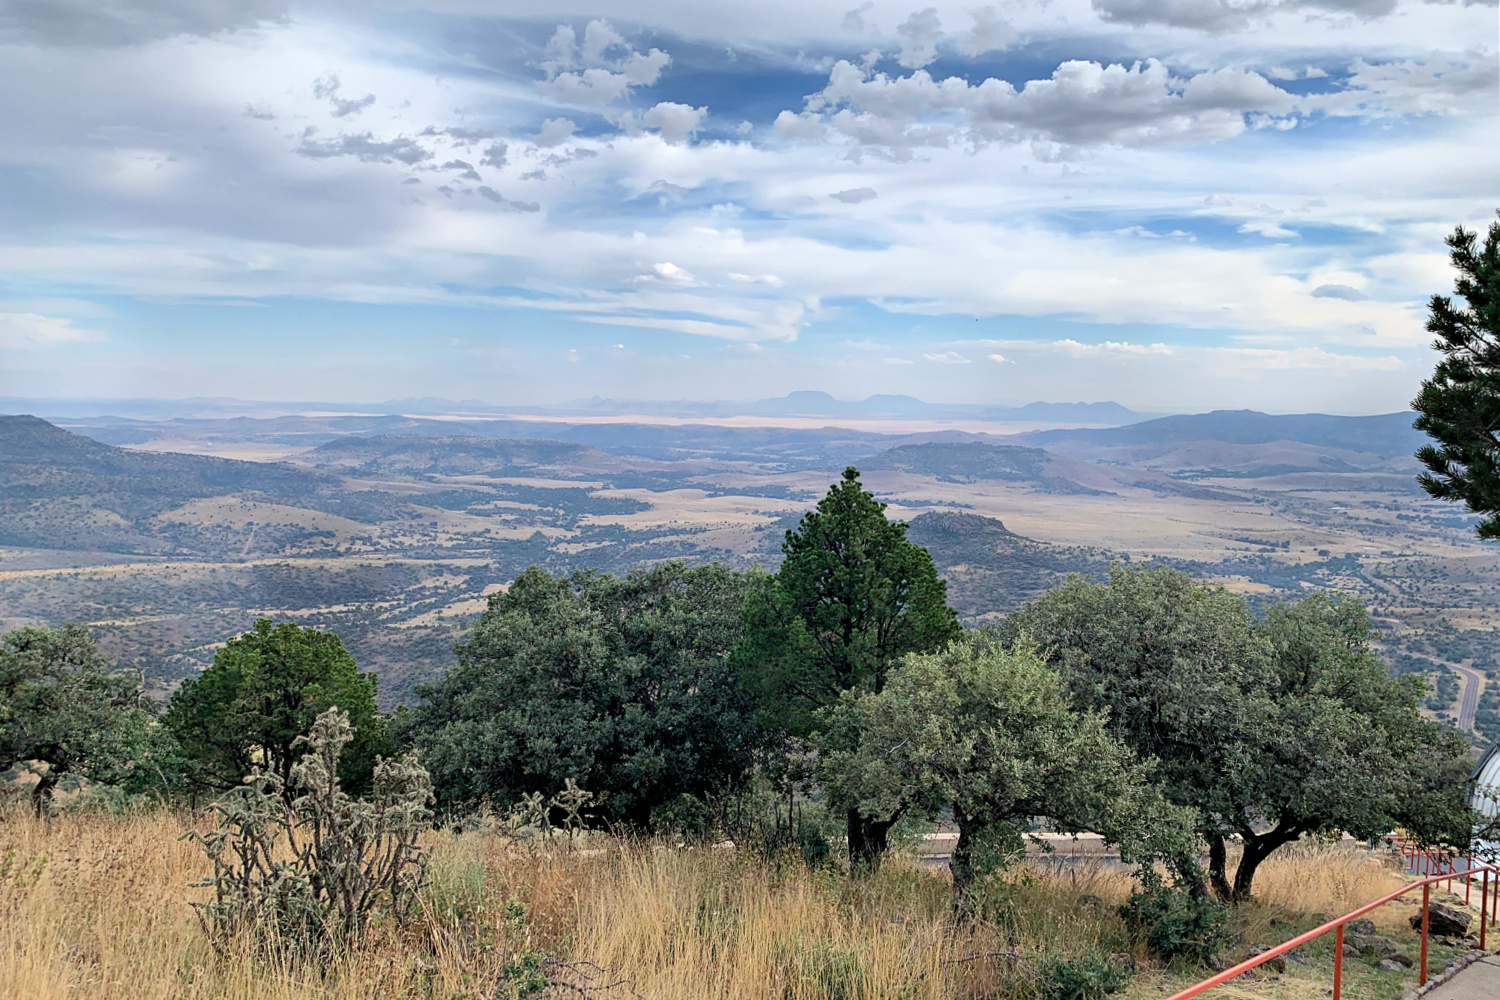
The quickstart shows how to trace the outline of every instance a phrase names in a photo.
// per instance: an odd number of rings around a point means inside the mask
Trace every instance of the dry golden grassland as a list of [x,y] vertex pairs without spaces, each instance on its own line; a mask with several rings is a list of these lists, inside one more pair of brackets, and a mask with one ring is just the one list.
[[[899,856],[871,879],[852,880],[833,871],[811,871],[793,858],[776,865],[724,848],[595,841],[537,851],[488,834],[433,834],[433,877],[420,913],[404,927],[380,926],[367,941],[322,969],[278,965],[245,950],[219,957],[205,940],[188,902],[204,894],[187,886],[207,868],[199,848],[179,838],[199,820],[165,811],[122,817],[82,813],[41,820],[12,810],[0,816],[0,996],[8,1000],[197,1000],[375,1000],[379,998],[486,998],[516,996],[516,976],[504,972],[528,953],[544,952],[570,964],[553,968],[554,980],[594,983],[589,997],[856,1000],[1041,997],[1036,964],[1050,956],[1129,952],[1140,969],[1124,995],[1132,1000],[1163,996],[1206,975],[1205,970],[1161,968],[1129,936],[1114,910],[1133,885],[1125,873],[1096,865],[1034,865],[1012,876],[1008,920],[956,928],[949,922],[947,873]],[[1269,861],[1259,874],[1261,901],[1234,916],[1240,958],[1251,944],[1279,942],[1312,925],[1314,913],[1344,912],[1401,884],[1402,878],[1385,859],[1342,847],[1303,846]],[[1210,995],[1226,998],[1310,998],[1323,996],[1331,967],[1326,943],[1282,974],[1247,977]],[[1412,974],[1380,973],[1356,958],[1347,962],[1346,996],[1394,997],[1411,984]],[[1414,949],[1406,907],[1377,913],[1382,929]],[[1437,970],[1455,949],[1434,948]],[[545,996],[580,996],[577,990],[556,988]]]

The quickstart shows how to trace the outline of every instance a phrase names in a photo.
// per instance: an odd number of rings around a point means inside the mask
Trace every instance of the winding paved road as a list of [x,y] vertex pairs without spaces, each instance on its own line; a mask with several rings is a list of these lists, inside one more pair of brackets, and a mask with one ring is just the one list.
[[1480,696],[1486,683],[1484,675],[1474,669],[1424,654],[1407,651],[1409,655],[1446,667],[1458,673],[1463,679],[1463,686],[1458,709],[1457,726],[1462,731],[1473,732],[1474,721]]
[[1485,679],[1482,674],[1472,668],[1450,664],[1450,666],[1464,677],[1464,686],[1458,714],[1458,727],[1464,731],[1472,732],[1479,699],[1485,683]]

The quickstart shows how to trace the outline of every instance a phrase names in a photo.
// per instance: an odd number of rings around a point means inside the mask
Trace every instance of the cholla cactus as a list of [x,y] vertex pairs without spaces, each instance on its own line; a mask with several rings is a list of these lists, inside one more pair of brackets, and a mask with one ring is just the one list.
[[427,875],[428,851],[417,844],[420,831],[431,823],[431,779],[412,754],[396,760],[377,759],[371,800],[354,799],[341,789],[337,775],[339,755],[353,737],[347,714],[334,707],[318,717],[307,734],[297,741],[309,750],[291,772],[292,789],[302,793],[286,806],[279,778],[259,771],[214,803],[223,825],[209,834],[187,834],[201,844],[214,866],[213,874],[193,886],[214,889],[213,901],[193,904],[210,939],[221,951],[234,936],[249,933],[261,944],[322,954],[332,943],[353,943],[377,914],[390,913],[399,923],[407,916]]
[[567,845],[571,849],[575,836],[586,828],[588,821],[584,811],[598,804],[598,796],[580,787],[572,777],[565,780],[565,787],[549,799],[537,791],[523,795],[514,807],[498,820],[492,828],[504,836],[533,848],[540,842],[551,844],[560,833],[566,836]]

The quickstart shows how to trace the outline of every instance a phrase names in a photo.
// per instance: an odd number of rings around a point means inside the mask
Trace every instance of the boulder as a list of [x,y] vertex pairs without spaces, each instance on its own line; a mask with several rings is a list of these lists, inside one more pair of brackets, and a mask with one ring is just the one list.
[[[1284,973],[1286,969],[1286,962],[1284,957],[1278,955],[1263,963],[1259,968],[1268,969],[1277,973]],[[1249,950],[1249,956],[1253,958],[1271,950],[1270,946],[1262,945],[1254,945]]]
[[1368,918],[1358,918],[1345,924],[1346,934],[1354,934],[1373,935],[1378,933],[1377,928],[1373,921]]
[[[1441,903],[1431,903],[1429,909],[1428,926],[1430,935],[1449,936],[1463,938],[1467,933],[1471,918],[1471,914]],[[1420,910],[1411,916],[1409,923],[1414,930],[1420,930],[1422,926],[1422,916]]]
[[1346,945],[1352,945],[1364,957],[1384,958],[1398,951],[1398,946],[1391,938],[1376,934],[1354,934],[1345,936]]
[[1377,969],[1382,972],[1400,972],[1405,969],[1402,965],[1390,959],[1384,959],[1377,965]]
[[1389,956],[1389,960],[1410,969],[1414,964],[1414,960],[1410,957],[1402,953],[1398,952]]
[[1343,946],[1342,953],[1343,957],[1358,957],[1360,953],[1353,945],[1346,940]]

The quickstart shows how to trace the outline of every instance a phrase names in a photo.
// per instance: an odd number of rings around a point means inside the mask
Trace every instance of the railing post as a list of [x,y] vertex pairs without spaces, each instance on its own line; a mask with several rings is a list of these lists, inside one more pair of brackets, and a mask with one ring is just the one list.
[[1421,919],[1420,983],[1421,985],[1425,985],[1427,981],[1429,935],[1429,908],[1431,883],[1423,884],[1423,895]]
[[1342,963],[1343,957],[1344,933],[1344,924],[1340,923],[1336,929],[1334,952],[1333,981],[1332,996],[1333,1000],[1340,1000],[1341,996]]
[[1483,876],[1481,895],[1480,946],[1481,950],[1485,950],[1489,894],[1489,869],[1485,868]]

